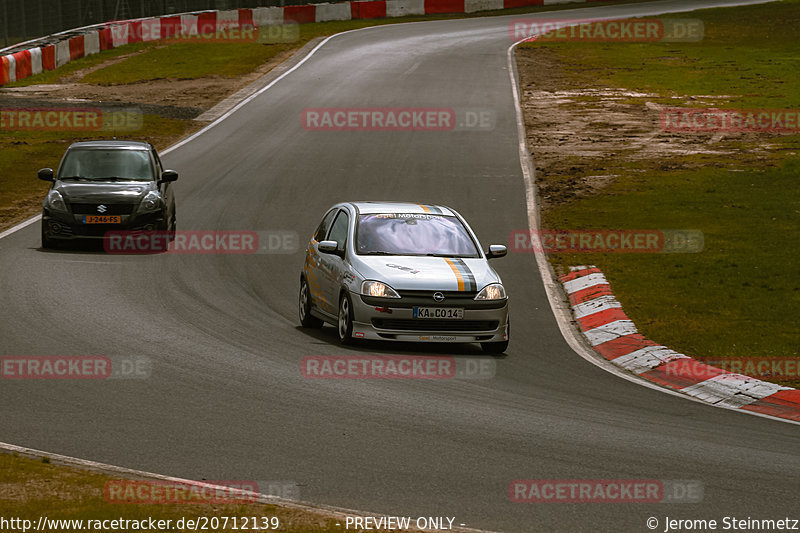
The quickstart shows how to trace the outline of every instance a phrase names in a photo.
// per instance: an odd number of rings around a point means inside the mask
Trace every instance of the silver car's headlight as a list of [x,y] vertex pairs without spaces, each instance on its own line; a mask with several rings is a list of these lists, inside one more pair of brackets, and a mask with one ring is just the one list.
[[499,300],[507,298],[504,287],[499,283],[498,283],[488,285],[482,289],[474,299],[477,300]]
[[55,211],[67,213],[68,211],[65,203],[62,196],[59,192],[55,190],[51,190],[47,195],[45,201],[45,207],[53,211]]
[[149,191],[144,197],[141,202],[138,210],[140,213],[157,211],[161,209],[163,204],[161,195],[156,191]]
[[400,298],[396,291],[388,285],[377,281],[363,281],[361,288],[361,294],[372,297],[389,298]]

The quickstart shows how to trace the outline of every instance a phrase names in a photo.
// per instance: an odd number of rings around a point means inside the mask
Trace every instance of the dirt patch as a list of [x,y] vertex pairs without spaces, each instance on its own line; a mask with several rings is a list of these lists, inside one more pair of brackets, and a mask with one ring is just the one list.
[[[112,58],[93,66],[77,70],[69,74],[62,77],[61,80],[64,83],[69,83],[78,82],[89,74],[106,67],[117,64],[133,57],[149,51],[148,49],[142,49],[137,51]],[[154,48],[162,48],[158,46]]]
[[[60,83],[7,88],[0,88],[0,108],[98,107],[105,111],[137,108],[149,121],[152,116],[170,120],[154,119],[156,126],[150,126],[136,132],[130,137],[151,141],[160,151],[203,126],[205,122],[196,119],[223,100],[267,73],[291,55],[295,50],[289,50],[275,56],[247,75],[236,78],[214,76],[196,79],[163,79],[137,83],[105,86],[80,83],[87,74],[127,59],[145,51],[139,51],[113,58],[64,76]],[[0,150],[26,149],[31,153],[27,160],[13,162],[13,168],[6,168],[6,174],[0,182],[0,232],[40,212],[42,200],[46,192],[45,185],[35,179],[35,171],[46,164],[37,161],[57,162],[70,142],[95,138],[90,132],[85,136],[79,132],[56,139],[48,137],[46,132],[39,137],[12,133],[0,140]]]
[[[742,133],[720,134],[675,133],[662,131],[659,121],[661,109],[668,106],[715,107],[725,104],[732,96],[676,96],[634,92],[624,89],[603,86],[597,83],[596,69],[572,64],[565,66],[551,49],[522,48],[517,51],[517,58],[528,147],[536,165],[537,183],[544,210],[583,197],[595,194],[611,185],[621,173],[680,170],[712,165],[721,168],[739,169],[773,157],[777,147],[764,141],[764,135]],[[747,150],[742,150],[742,144],[752,146]]]
[[195,118],[225,98],[268,72],[291,55],[296,50],[289,50],[278,54],[249,74],[236,78],[213,76],[194,79],[161,79],[128,84],[119,84],[106,86],[83,83],[79,81],[90,73],[122,61],[148,50],[143,50],[122,56],[116,57],[65,76],[61,83],[55,84],[0,89],[0,104],[7,106],[37,105],[36,102],[47,102],[51,105],[88,102],[127,106],[134,105],[142,108],[144,113],[151,113],[170,118]]
[[42,209],[41,205],[44,194],[32,194],[32,195],[16,200],[9,206],[0,207],[0,232],[8,229],[20,222],[41,213]]

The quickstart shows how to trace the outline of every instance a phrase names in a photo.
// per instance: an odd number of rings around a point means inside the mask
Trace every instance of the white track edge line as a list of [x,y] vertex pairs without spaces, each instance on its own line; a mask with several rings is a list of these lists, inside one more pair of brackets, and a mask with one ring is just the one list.
[[[548,299],[562,335],[574,352],[591,363],[621,378],[658,391],[703,404],[797,425],[799,422],[741,409],[710,404],[681,393],[661,387],[623,371],[585,346],[573,327],[569,309],[565,308],[554,274],[545,256],[534,251],[537,263]],[[532,162],[527,149],[524,124],[520,101],[517,74],[517,67],[513,52],[518,45],[528,39],[523,39],[512,44],[507,50],[507,60],[514,102],[518,134],[520,164],[525,182],[529,224],[530,230],[535,231],[539,228],[539,215]],[[0,449],[40,457],[46,456],[69,464],[190,484],[198,482],[135,470],[57,454],[53,454],[0,442]],[[162,154],[174,150],[213,127],[260,94],[264,92],[295,70],[331,39],[337,36],[374,27],[369,26],[332,35],[321,42],[294,66],[267,85],[241,102],[216,120],[195,133],[164,150]],[[347,514],[378,515],[318,504],[303,504],[264,495],[260,495],[267,499],[266,503],[273,503],[308,510],[325,510],[333,514]],[[42,215],[37,215],[1,233],[0,239],[17,231],[39,220]],[[464,532],[491,533],[483,530],[461,528]]]
[[[589,362],[617,376],[632,382],[667,394],[706,405],[800,426],[800,422],[753,411],[711,404],[683,393],[660,386],[619,368],[587,345],[585,339],[572,324],[573,320],[569,307],[565,305],[567,300],[562,295],[562,291],[553,271],[545,255],[535,250],[534,254],[549,303],[563,337],[576,354]],[[527,40],[526,38],[513,43],[507,50],[507,62],[515,109],[518,134],[519,159],[525,183],[529,227],[532,232],[540,230],[539,210],[534,176],[535,171],[530,154],[527,149],[525,125],[522,112],[517,70],[514,51],[518,45]]]
[[0,239],[12,234],[17,231],[34,223],[42,218],[42,214],[38,214],[28,219],[23,221],[0,233]]
[[[255,494],[248,491],[236,489],[207,482],[187,479],[159,474],[62,455],[6,443],[0,442],[0,452],[13,453],[29,457],[42,458],[47,458],[59,464],[93,470],[100,471],[107,474],[114,473],[202,487],[220,489],[243,494]],[[283,507],[327,514],[334,518],[344,518],[349,515],[382,517],[389,515],[315,503],[291,500],[265,494],[258,493],[256,503],[277,505]],[[462,531],[466,533],[496,533],[491,531],[464,527],[456,527],[452,531]]]

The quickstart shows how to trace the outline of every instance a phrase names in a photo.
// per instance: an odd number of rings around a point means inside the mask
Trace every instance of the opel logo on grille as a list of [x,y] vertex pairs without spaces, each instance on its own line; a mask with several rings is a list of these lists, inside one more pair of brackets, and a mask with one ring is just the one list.
[[97,211],[100,213],[104,213],[108,210],[107,206],[103,205],[100,205],[97,207]]
[[435,292],[433,295],[433,299],[437,302],[441,302],[445,300],[445,297],[443,293],[439,292]]

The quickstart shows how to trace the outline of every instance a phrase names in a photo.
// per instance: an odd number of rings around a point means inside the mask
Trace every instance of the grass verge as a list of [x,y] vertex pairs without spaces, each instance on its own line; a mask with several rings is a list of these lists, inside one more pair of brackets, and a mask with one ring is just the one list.
[[[89,85],[120,86],[161,79],[200,80],[222,77],[236,78],[252,72],[265,63],[282,54],[298,49],[313,38],[365,27],[388,24],[482,16],[509,15],[573,8],[567,5],[535,8],[521,8],[468,15],[462,14],[325,22],[299,25],[299,39],[293,43],[221,42],[168,43],[156,42],[131,44],[82,58],[56,69],[3,86],[13,88],[75,81]],[[24,131],[12,131],[0,129],[0,210],[0,231],[38,213],[48,185],[35,179],[38,168],[57,165],[66,147],[72,142],[111,137],[108,133],[83,133]],[[134,139],[151,141],[159,149],[167,147],[199,127],[194,121],[147,114],[142,131],[138,131]],[[630,0],[618,0],[603,5],[630,3]]]
[[[48,529],[61,532],[84,531],[88,529],[86,520],[172,520],[168,528],[160,529],[123,527],[109,528],[124,531],[180,531],[194,529],[177,527],[178,520],[197,520],[207,517],[210,531],[229,531],[256,530],[252,525],[253,516],[257,518],[257,523],[262,531],[265,524],[269,524],[273,530],[307,533],[340,532],[344,527],[335,525],[342,520],[329,513],[309,511],[305,509],[257,503],[237,504],[157,504],[111,503],[104,498],[105,483],[121,480],[120,476],[50,463],[48,458],[36,459],[0,452],[0,507],[4,519],[18,518],[31,521],[35,529],[41,516],[51,520],[84,520],[81,525],[72,522]],[[248,527],[242,527],[244,516],[248,518]],[[211,517],[216,517],[218,521],[212,522]],[[262,522],[262,517],[266,517],[268,522]]]
[[[0,175],[0,230],[41,212],[41,204],[50,184],[37,179],[37,170],[44,167],[56,168],[67,147],[73,142],[86,140],[109,139],[113,137],[113,132],[100,131],[96,132],[85,132],[73,137],[66,137],[63,131],[16,131],[12,132],[0,130],[0,167],[3,171]],[[200,126],[191,121],[146,114],[143,118],[143,127],[133,135],[126,135],[127,139],[151,142],[159,149],[165,148]]]
[[[283,52],[299,48],[314,38],[366,27],[401,23],[534,13],[574,9],[575,5],[557,5],[544,7],[525,7],[468,14],[452,14],[413,16],[379,19],[366,19],[299,24],[299,39],[293,43],[219,42],[214,41],[165,44],[157,41],[127,45],[73,61],[58,69],[27,78],[18,82],[10,83],[5,87],[15,87],[57,82],[75,71],[90,67],[108,59],[146,49],[145,53],[129,58],[122,62],[100,69],[85,76],[81,81],[85,83],[102,84],[121,84],[167,78],[190,79],[211,76],[236,77],[250,72],[268,60]],[[653,0],[615,0],[603,2],[603,6],[647,2]]]
[[[700,18],[705,24],[705,39],[697,43],[525,43],[516,52],[520,63],[547,58],[558,72],[550,91],[583,89],[582,93],[563,99],[557,111],[564,117],[580,117],[591,106],[605,106],[606,112],[642,118],[638,123],[647,142],[665,146],[661,153],[620,141],[610,149],[586,155],[575,154],[537,168],[537,180],[541,190],[557,189],[570,181],[576,190],[547,206],[542,215],[543,227],[571,229],[698,229],[705,234],[705,250],[695,254],[592,254],[550,255],[550,260],[559,272],[569,265],[594,264],[603,269],[626,312],[645,335],[678,351],[700,358],[751,357],[798,358],[800,339],[793,317],[800,301],[795,239],[800,232],[800,135],[767,133],[669,134],[659,130],[658,115],[646,111],[653,106],[753,109],[800,109],[800,57],[797,53],[796,29],[800,24],[800,1],[792,0],[761,5],[698,11],[674,16]],[[599,173],[614,177],[596,191],[581,186]],[[610,87],[632,96],[612,102],[590,93],[608,91]],[[536,90],[540,72],[521,70],[522,85]],[[528,112],[527,128],[549,127]],[[535,160],[543,146],[529,143]],[[781,381],[784,385],[799,386],[800,380]],[[616,128],[617,124],[597,124],[598,128]],[[686,150],[670,150],[679,141]]]

